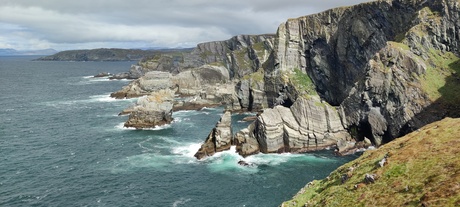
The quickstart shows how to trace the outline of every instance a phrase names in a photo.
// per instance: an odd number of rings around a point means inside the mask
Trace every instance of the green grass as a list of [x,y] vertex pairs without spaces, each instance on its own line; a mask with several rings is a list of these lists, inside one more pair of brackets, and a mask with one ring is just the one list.
[[259,58],[263,58],[264,55],[266,51],[265,44],[264,42],[260,42],[253,44],[252,47],[256,53]]
[[289,75],[289,80],[292,85],[297,91],[297,92],[303,96],[316,95],[317,95],[314,84],[308,75],[309,74],[303,73],[299,68],[298,70],[297,68],[292,71],[294,72]]
[[[324,180],[316,181],[302,191],[291,200],[283,203],[283,207],[292,206],[411,206],[460,206],[460,147],[460,119],[447,118],[441,121],[430,124],[417,131],[395,140],[375,150],[365,152],[361,157],[340,167]],[[366,173],[375,174],[377,178],[374,183],[364,183],[364,177]],[[388,155],[387,162],[383,167],[378,167],[377,163],[386,155]],[[342,184],[341,176],[347,174],[350,178]]]
[[460,58],[450,52],[444,53],[438,50],[430,49],[428,53],[429,59],[425,62],[427,62],[429,66],[425,74],[420,77],[420,80],[423,90],[426,91],[431,101],[438,101],[444,104],[451,105],[455,105],[460,103],[460,96],[458,95],[460,92],[460,82],[458,79],[460,72]]
[[251,85],[253,88],[259,83],[265,82],[264,81],[264,70],[262,69],[257,70],[259,71],[249,74],[246,75],[241,78],[243,80],[249,80]]

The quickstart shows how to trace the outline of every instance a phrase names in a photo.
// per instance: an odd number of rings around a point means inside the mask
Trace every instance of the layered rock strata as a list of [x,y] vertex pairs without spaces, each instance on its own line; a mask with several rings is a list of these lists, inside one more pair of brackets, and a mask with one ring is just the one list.
[[216,125],[211,131],[207,138],[198,151],[194,156],[198,159],[201,159],[208,156],[211,156],[217,152],[219,152],[230,149],[233,142],[233,136],[231,124],[231,111],[226,111]]
[[[172,87],[176,87],[177,94],[181,96],[199,96],[203,99],[203,94],[206,94],[204,100],[212,101],[222,96],[225,104],[231,105],[233,110],[258,110],[268,106],[263,83],[263,65],[270,61],[273,47],[274,35],[267,34],[265,35],[238,35],[228,40],[203,43],[197,45],[197,47],[190,51],[183,51],[172,54],[170,53],[158,54],[150,58],[145,58],[136,65],[132,66],[129,72],[118,74],[111,77],[118,79],[127,78],[152,79],[151,75],[146,74],[152,71],[157,71],[169,72],[172,76],[170,79]],[[128,98],[145,95],[153,91],[144,88],[153,88],[145,85],[150,83],[143,84],[136,80],[128,86],[119,91],[112,94],[112,97],[119,98]],[[221,104],[217,99],[213,101]],[[230,92],[227,88],[233,88]]]
[[[376,145],[389,141],[433,121],[438,120],[447,115],[458,116],[458,99],[452,98],[459,87],[455,78],[460,70],[458,66],[458,48],[460,37],[459,1],[450,0],[394,0],[392,1],[376,1],[349,7],[332,9],[321,13],[289,20],[278,28],[274,51],[275,64],[266,68],[265,84],[268,85],[266,93],[279,96],[285,87],[277,77],[285,71],[297,69],[309,75],[320,97],[334,106],[339,106],[344,127],[350,130],[357,129],[358,139],[363,139],[366,135]],[[286,97],[297,97],[287,92]]]
[[248,128],[238,132],[235,139],[240,147],[237,148],[240,154],[244,156],[256,153],[258,151],[265,153],[294,152],[302,152],[323,149],[335,145],[338,140],[350,140],[351,138],[342,125],[337,111],[327,103],[323,102],[317,97],[311,97],[309,98],[299,98],[290,108],[279,105],[271,109],[266,109],[257,119],[254,124],[250,125]]
[[145,75],[133,81],[126,86],[125,86],[120,90],[111,94],[110,96],[118,99],[138,97],[148,95],[159,90],[170,89],[173,87],[173,83],[170,80],[172,75],[167,72],[156,71],[152,71],[145,74]]
[[148,96],[142,97],[138,99],[137,104],[125,110],[121,113],[125,114],[129,114],[129,117],[123,126],[127,127],[132,127],[138,129],[148,128],[152,128],[163,125],[168,124],[173,120],[172,115],[173,101],[174,95],[173,91],[168,89],[164,89],[153,93]]
[[[169,79],[169,87],[181,95],[193,97],[181,103],[186,105],[189,100],[228,105],[231,110],[264,110],[254,123],[234,136],[237,149],[242,155],[277,152],[300,152],[323,148],[338,143],[341,149],[348,149],[350,137],[358,141],[370,140],[374,145],[379,145],[446,116],[459,116],[460,69],[459,47],[460,35],[459,2],[452,0],[389,0],[371,2],[349,7],[332,9],[321,13],[289,20],[279,27],[276,35],[237,36],[229,40],[200,44],[178,62]],[[118,97],[128,97],[132,94],[142,95],[156,90],[137,81]]]

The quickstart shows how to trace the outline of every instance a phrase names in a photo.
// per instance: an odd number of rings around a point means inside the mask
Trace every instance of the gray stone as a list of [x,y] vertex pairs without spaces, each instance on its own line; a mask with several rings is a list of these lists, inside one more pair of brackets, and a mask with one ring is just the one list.
[[219,152],[230,149],[233,142],[233,137],[231,123],[231,111],[226,111],[222,116],[219,122],[217,122],[216,127],[212,129],[206,140],[198,151],[194,156],[198,159],[202,159],[208,156],[211,156],[217,152]]

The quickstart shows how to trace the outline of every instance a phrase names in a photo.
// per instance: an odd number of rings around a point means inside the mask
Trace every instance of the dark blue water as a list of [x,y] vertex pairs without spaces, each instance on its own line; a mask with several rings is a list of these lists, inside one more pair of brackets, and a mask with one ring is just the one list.
[[[213,157],[202,161],[195,160],[193,155],[222,114],[222,108],[178,112],[174,114],[175,122],[168,126],[153,130],[141,130],[123,129],[123,122],[127,119],[116,115],[136,100],[113,100],[108,95],[127,84],[127,81],[112,81],[102,78],[95,79],[88,77],[101,72],[117,73],[128,70],[132,62],[42,62],[30,61],[33,57],[0,57],[0,206],[273,206],[278,206],[281,202],[290,198],[309,181],[326,177],[332,170],[356,156],[336,157],[329,151],[300,155],[257,155],[244,159],[257,165],[255,167],[241,167],[236,162],[243,158],[231,152],[220,153]],[[241,128],[248,123],[236,122],[245,115],[234,115],[235,123]]]

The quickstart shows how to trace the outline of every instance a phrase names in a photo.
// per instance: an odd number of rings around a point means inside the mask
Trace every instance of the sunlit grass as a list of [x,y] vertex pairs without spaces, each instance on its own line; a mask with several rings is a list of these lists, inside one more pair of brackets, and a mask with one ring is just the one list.
[[[328,178],[320,181],[315,181],[301,193],[293,198],[293,200],[284,203],[283,206],[422,206],[460,206],[460,119],[447,118],[441,121],[430,124],[417,131],[389,143],[376,150],[366,152],[358,159],[346,164],[332,172]],[[364,178],[365,174],[373,174],[377,177],[375,183],[365,183]],[[381,167],[376,164],[387,155],[387,164]],[[350,178],[343,183],[342,178],[346,174]]]

